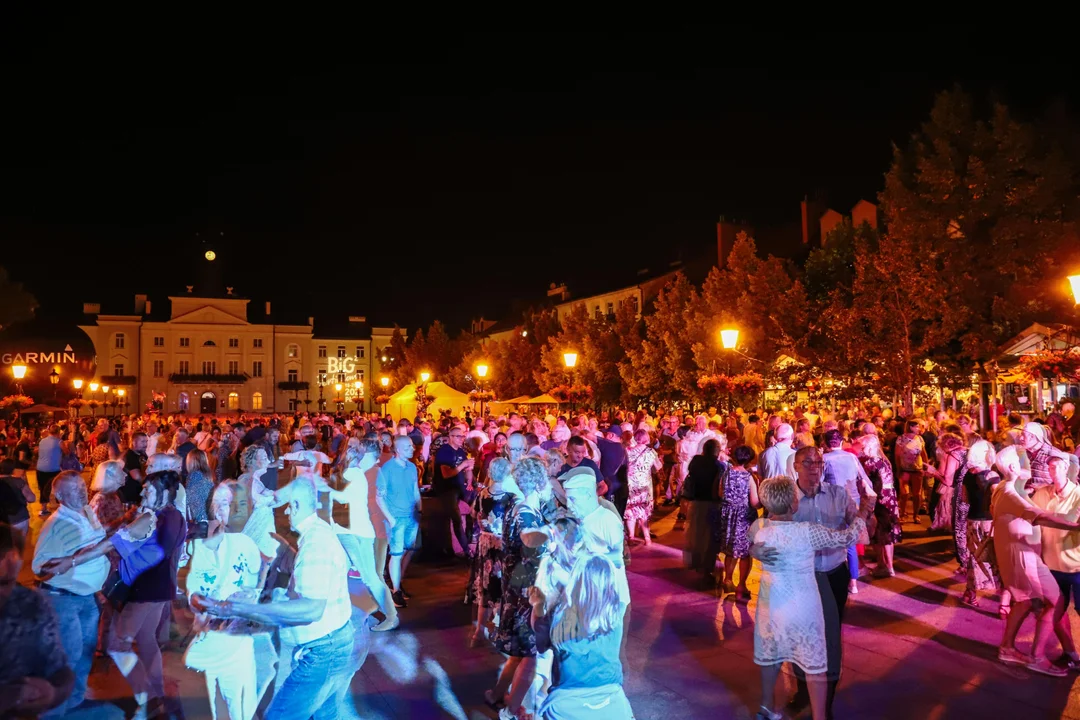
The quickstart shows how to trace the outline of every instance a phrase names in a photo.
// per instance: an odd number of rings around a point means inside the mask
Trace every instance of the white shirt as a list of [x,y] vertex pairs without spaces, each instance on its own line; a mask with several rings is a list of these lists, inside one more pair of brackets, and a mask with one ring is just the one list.
[[376,538],[375,531],[370,515],[368,505],[369,498],[368,481],[364,472],[354,466],[344,470],[343,476],[347,482],[346,486],[340,493],[346,497],[335,501],[348,503],[349,512],[349,528],[345,529],[335,525],[335,532],[347,533],[366,538]]
[[327,601],[321,619],[308,624],[281,629],[297,645],[305,644],[325,636],[339,629],[350,620],[352,608],[348,590],[347,580],[349,565],[345,552],[329,524],[313,513],[299,524],[299,547],[290,586],[290,595]]
[[616,566],[616,583],[620,601],[624,606],[630,604],[630,594],[623,556],[624,529],[623,524],[618,516],[603,506],[599,506],[582,519],[581,524],[584,531],[584,543],[587,550],[592,553],[605,555]]
[[759,476],[763,479],[784,476],[794,478],[793,470],[795,450],[791,447],[790,443],[773,445],[762,453],[759,460]]
[[[62,505],[56,513],[52,514],[43,525],[32,563],[34,573],[40,573],[42,566],[49,560],[73,555],[79,550],[96,544],[105,538],[105,531],[91,523],[85,514]],[[101,590],[110,570],[109,558],[103,556],[78,565],[67,572],[47,579],[47,584],[82,596],[90,595]]]
[[234,593],[243,589],[255,589],[258,585],[262,559],[258,547],[250,537],[241,533],[226,533],[221,538],[216,551],[209,548],[205,539],[194,540],[186,586],[189,597],[193,594],[198,593],[215,600],[226,600]]
[[159,433],[154,433],[148,437],[147,449],[146,451],[148,456],[158,453],[158,444],[161,434]]

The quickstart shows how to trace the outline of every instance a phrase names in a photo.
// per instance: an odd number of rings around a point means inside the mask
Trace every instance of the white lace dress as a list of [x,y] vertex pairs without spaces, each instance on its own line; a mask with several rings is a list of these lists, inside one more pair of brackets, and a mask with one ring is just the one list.
[[778,560],[768,568],[763,565],[754,629],[754,662],[762,666],[790,662],[798,666],[807,674],[825,673],[827,669],[827,658],[823,612],[814,571],[815,550],[833,547],[846,547],[855,542],[865,527],[862,518],[857,518],[846,530],[834,531],[815,523],[757,520],[750,529],[751,542],[775,549],[779,552]]

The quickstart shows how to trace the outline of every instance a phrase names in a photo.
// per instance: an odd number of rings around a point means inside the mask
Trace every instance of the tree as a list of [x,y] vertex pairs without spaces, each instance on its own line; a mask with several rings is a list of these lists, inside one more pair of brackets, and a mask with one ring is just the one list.
[[386,350],[387,358],[382,364],[382,368],[391,378],[394,387],[401,387],[402,369],[406,361],[407,345],[400,327],[395,324],[389,345]]
[[930,357],[963,373],[996,357],[1000,344],[1037,319],[1045,319],[1052,310],[1062,307],[1064,277],[1077,257],[1078,238],[1074,222],[1078,202],[1074,171],[1063,152],[1038,125],[1017,121],[1003,104],[993,104],[988,119],[978,118],[970,96],[956,89],[938,95],[927,121],[903,149],[897,147],[880,199],[890,243],[908,253],[924,253],[926,261],[920,288],[941,295],[949,308],[947,332],[938,346],[930,349]]
[[[541,390],[548,391],[557,386],[567,384],[589,385],[593,390],[595,402],[599,406],[618,404],[623,394],[622,380],[619,371],[619,364],[625,357],[615,325],[605,317],[599,318],[592,316],[584,304],[580,303],[572,306],[564,318],[559,332],[548,339],[541,348],[539,365],[533,375]],[[570,350],[578,353],[577,365],[571,370],[565,367],[563,353]]]
[[22,283],[13,281],[6,269],[0,266],[0,332],[14,324],[32,319],[39,304],[35,297],[25,289]]
[[623,346],[628,360],[620,367],[620,375],[624,381],[629,395],[659,403],[680,400],[694,400],[700,397],[697,381],[700,373],[693,352],[693,344],[699,341],[698,325],[693,321],[692,311],[699,301],[699,293],[681,271],[660,291],[654,303],[654,312],[645,318],[645,334],[639,346]]

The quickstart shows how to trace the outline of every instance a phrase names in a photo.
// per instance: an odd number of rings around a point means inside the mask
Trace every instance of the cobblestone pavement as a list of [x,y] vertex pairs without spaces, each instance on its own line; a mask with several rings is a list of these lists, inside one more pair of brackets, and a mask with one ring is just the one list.
[[[836,718],[927,719],[964,718],[993,719],[1080,718],[1076,678],[1052,679],[996,663],[996,649],[1001,630],[995,603],[984,599],[981,611],[961,606],[962,581],[950,556],[951,538],[929,534],[923,526],[905,525],[905,542],[896,548],[896,578],[860,582],[860,592],[850,599],[844,629],[844,674],[836,704]],[[751,718],[759,700],[759,673],[752,661],[754,602],[740,606],[704,587],[681,564],[682,533],[670,512],[653,522],[658,541],[650,548],[635,546],[629,572],[632,599],[625,688],[639,720],[670,718]],[[492,686],[503,658],[491,649],[469,649],[470,614],[462,599],[467,569],[459,563],[414,563],[406,582],[414,597],[401,613],[402,626],[391,634],[371,635],[368,657],[352,680],[350,716],[364,718],[494,718],[482,702],[483,690]],[[183,667],[181,646],[164,652],[167,688],[174,717],[207,718],[211,716],[203,677]],[[89,696],[101,704],[82,717],[123,717],[134,708],[125,681],[108,661],[96,662]],[[190,615],[177,609],[174,633],[186,635]],[[1032,627],[1029,619],[1018,643],[1023,650],[1030,643]],[[755,599],[758,587],[756,571],[749,584]],[[35,513],[31,543],[40,524]]]

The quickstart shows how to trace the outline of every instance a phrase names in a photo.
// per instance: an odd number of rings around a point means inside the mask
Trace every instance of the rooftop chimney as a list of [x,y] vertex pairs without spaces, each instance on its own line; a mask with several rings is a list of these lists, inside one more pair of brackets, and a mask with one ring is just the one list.
[[100,309],[101,307],[99,303],[83,303],[83,313],[89,315],[95,315],[100,314]]
[[135,314],[141,315],[145,313],[146,306],[147,302],[147,295],[143,294],[135,294]]
[[152,311],[152,305],[151,301],[147,300],[145,304],[145,313],[146,315],[150,315]]
[[313,316],[309,316],[308,319],[308,325],[311,326],[313,325],[314,318]]
[[271,302],[266,300],[265,305],[265,312],[266,316],[270,316],[271,312]]

